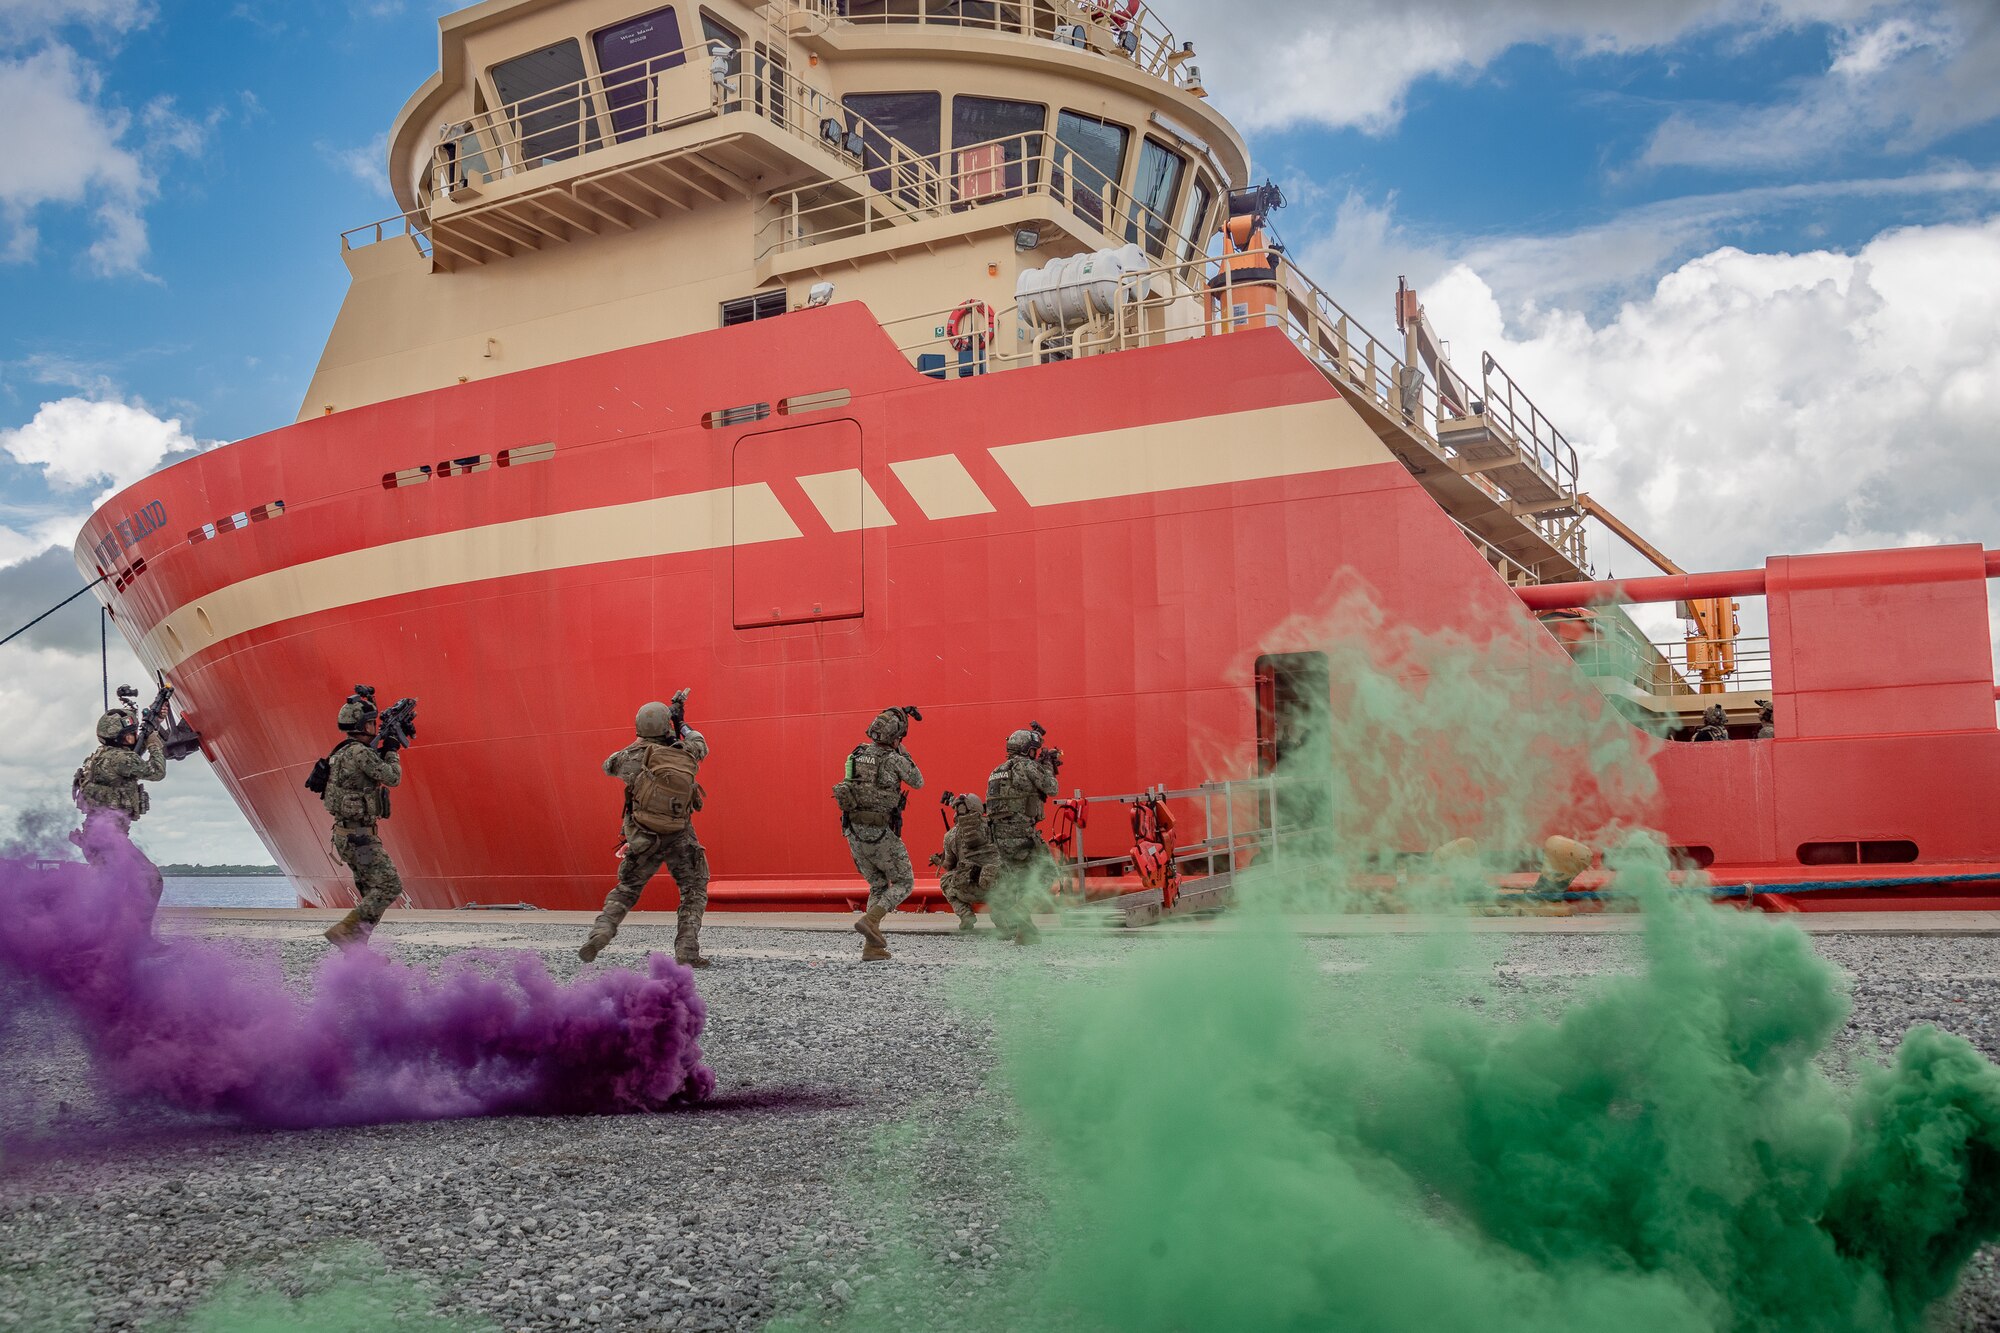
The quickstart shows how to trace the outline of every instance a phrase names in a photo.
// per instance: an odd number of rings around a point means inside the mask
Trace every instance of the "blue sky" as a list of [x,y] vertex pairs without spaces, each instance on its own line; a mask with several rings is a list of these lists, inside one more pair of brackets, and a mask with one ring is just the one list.
[[[1199,45],[1207,86],[1294,200],[1280,228],[1304,267],[1368,325],[1388,329],[1395,276],[1410,274],[1466,366],[1491,349],[1528,382],[1586,453],[1586,485],[1696,566],[1754,562],[1773,550],[2000,537],[1990,422],[2000,421],[2000,11],[1993,0],[1656,0],[1635,4],[1480,0],[1163,0],[1161,17]],[[11,627],[76,583],[59,555],[97,495],[181,452],[290,421],[346,286],[337,233],[394,211],[382,174],[382,135],[409,93],[435,68],[437,4],[315,0],[0,0],[0,373],[0,617]],[[0,708],[47,718],[0,750],[0,818],[34,800],[86,743],[95,675],[95,619],[82,603],[0,661]],[[185,834],[155,834],[176,859],[254,857],[258,850],[211,780],[177,774]],[[1599,544],[1613,571],[1630,554]]]

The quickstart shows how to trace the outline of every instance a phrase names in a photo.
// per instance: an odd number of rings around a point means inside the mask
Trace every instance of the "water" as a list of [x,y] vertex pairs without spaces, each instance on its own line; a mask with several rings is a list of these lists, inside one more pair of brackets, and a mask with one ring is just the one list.
[[163,905],[177,907],[261,908],[297,908],[299,900],[288,879],[282,876],[171,876],[164,879]]

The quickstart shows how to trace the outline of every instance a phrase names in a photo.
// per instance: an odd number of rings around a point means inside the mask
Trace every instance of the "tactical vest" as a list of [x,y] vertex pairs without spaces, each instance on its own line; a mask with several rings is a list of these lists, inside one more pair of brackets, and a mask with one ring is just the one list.
[[150,797],[143,785],[135,780],[115,776],[105,771],[105,761],[123,752],[101,744],[84,762],[73,777],[72,791],[93,807],[121,810],[133,818],[142,817],[150,808]]
[[327,758],[329,775],[321,794],[322,803],[337,823],[360,824],[389,817],[390,811],[388,790],[380,784],[361,776],[352,764],[342,762],[343,753],[356,746],[365,747],[367,743],[352,737],[341,742]]
[[1010,756],[990,774],[986,802],[986,814],[989,822],[1022,822],[1036,825],[1042,817],[1045,798],[1028,780],[1017,762],[1017,756]]
[[631,783],[628,816],[641,828],[658,835],[673,835],[688,829],[696,804],[696,775],[699,762],[685,748],[648,743],[641,756],[641,769]]
[[873,744],[857,747],[848,757],[843,780],[832,788],[837,804],[850,825],[867,828],[886,828],[891,826],[902,801],[901,780],[884,761],[885,751]]

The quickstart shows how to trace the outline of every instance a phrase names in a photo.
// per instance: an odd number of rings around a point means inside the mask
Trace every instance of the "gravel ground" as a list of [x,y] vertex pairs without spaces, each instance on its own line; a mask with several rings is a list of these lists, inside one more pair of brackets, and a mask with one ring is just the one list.
[[[981,1088],[993,1062],[993,1032],[964,1001],[1005,962],[1004,946],[945,935],[903,935],[893,965],[861,967],[852,933],[710,929],[703,942],[718,962],[699,982],[711,1009],[705,1047],[720,1079],[716,1101],[696,1111],[649,1117],[451,1122],[284,1134],[93,1122],[91,1109],[74,1110],[64,1133],[0,1166],[0,1329],[160,1328],[233,1276],[292,1283],[357,1242],[374,1248],[382,1268],[426,1283],[444,1308],[508,1329],[631,1328],[692,1330],[757,1328],[780,1309],[837,1304],[870,1278],[870,1252],[891,1238],[888,1206],[860,1182],[885,1160],[916,1165],[916,1197],[897,1200],[905,1238],[912,1209],[930,1250],[978,1286],[995,1270],[999,1221],[1018,1182],[992,1178],[975,1145],[1005,1129],[1006,1106]],[[1858,976],[1847,1045],[1888,1044],[1917,1021],[1959,1032],[2000,1061],[2000,953],[1993,938],[1819,936],[1820,952]],[[1488,942],[1501,1003],[1556,1002],[1580,980],[1628,965],[1629,938],[1526,934]],[[541,950],[559,975],[574,974],[577,930],[510,922],[387,927],[405,958],[430,962],[487,941]],[[6,1036],[4,1071],[42,1107],[89,1104],[81,1059],[50,1022],[30,1017]],[[2000,1277],[1990,1250],[1979,1258],[1942,1326],[1956,1333],[2000,1328]],[[299,978],[324,946],[307,929],[291,924],[227,927],[279,950]],[[1052,936],[1036,965],[1059,969],[1094,967],[1080,942]],[[1329,971],[1346,971],[1372,946],[1366,940],[1317,941]],[[598,966],[631,962],[668,932],[630,930]],[[1150,947],[1129,935],[1112,942],[1113,952]],[[887,1147],[898,1126],[916,1141]]]

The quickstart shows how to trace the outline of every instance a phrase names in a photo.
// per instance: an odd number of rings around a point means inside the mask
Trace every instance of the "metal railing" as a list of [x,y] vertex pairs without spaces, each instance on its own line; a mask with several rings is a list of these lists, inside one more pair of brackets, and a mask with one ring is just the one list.
[[1185,267],[1206,256],[1206,247],[1183,234],[1166,213],[1132,197],[1119,183],[1046,132],[1028,132],[915,158],[872,151],[863,167],[846,177],[772,195],[773,216],[759,229],[753,250],[758,260],[872,232],[923,217],[939,217],[1006,200],[1038,196],[1087,223],[1115,244],[1138,244],[1153,259]]
[[1574,448],[1489,352],[1482,355],[1482,386],[1481,405],[1488,420],[1504,428],[1518,444],[1526,446],[1528,457],[1555,485],[1573,495],[1577,489],[1577,455]]
[[1179,41],[1146,4],[1129,5],[1122,0],[784,0],[786,11],[830,27],[842,25],[919,25],[991,31],[1056,42],[1132,64],[1135,68],[1180,89],[1195,89],[1200,82],[1189,44]]
[[437,144],[423,194],[426,199],[493,182],[712,117],[746,110],[856,166],[864,161],[864,141],[887,144],[898,159],[914,161],[918,156],[861,116],[842,107],[834,97],[797,77],[781,62],[761,53],[731,52],[732,73],[714,69],[709,43],[701,43],[558,87],[453,125]]
[[[1439,428],[1463,417],[1425,373],[1411,375],[1390,345],[1379,339],[1277,250],[1255,250],[1180,262],[1170,259],[1124,274],[1119,309],[1076,328],[1054,329],[1037,325],[1015,305],[993,311],[994,336],[967,347],[952,348],[948,322],[955,311],[928,312],[884,323],[899,349],[927,372],[942,378],[962,377],[1257,328],[1279,328],[1336,386],[1368,400],[1448,459],[1457,455]],[[1575,458],[1559,435],[1546,428],[1509,439],[1519,461],[1555,474],[1559,484],[1574,492]],[[1581,515],[1539,514],[1520,518],[1577,569],[1589,568]],[[1466,476],[1498,504],[1505,504],[1504,491],[1478,472]],[[1529,568],[1516,557],[1507,556],[1517,569]]]
[[[1182,898],[1199,901],[1203,910],[1224,906],[1226,898],[1202,892],[1204,885],[1232,888],[1235,875],[1254,863],[1283,855],[1288,846],[1325,835],[1324,821],[1282,822],[1285,791],[1305,791],[1313,805],[1324,807],[1331,796],[1325,784],[1311,778],[1273,776],[1217,781],[1178,791],[1159,786],[1135,795],[1089,796],[1077,790],[1067,803],[1084,807],[1066,854],[1057,858],[1059,901],[1071,905],[1146,906],[1159,901],[1159,891],[1145,892],[1133,857],[1136,841],[1126,814],[1112,834],[1101,821],[1092,837],[1091,812],[1116,807],[1123,815],[1142,800],[1188,804],[1200,801],[1201,825],[1198,838],[1187,824],[1187,810],[1175,811],[1173,863],[1181,879]],[[1089,855],[1087,843],[1119,848],[1109,855]],[[1132,901],[1143,893],[1149,902]]]
[[[1564,646],[1585,676],[1628,684],[1645,693],[1660,696],[1695,696],[1718,693],[1767,692],[1773,687],[1769,637],[1738,637],[1728,643],[1695,636],[1649,642],[1624,637],[1601,635],[1579,640],[1564,640]],[[1703,664],[1706,653],[1715,653],[1726,645],[1732,651],[1728,668],[1718,679],[1705,679]]]
[[343,232],[340,238],[343,251],[353,250],[380,243],[385,240],[405,236],[412,238],[423,255],[428,258],[432,252],[432,244],[426,228],[427,220],[422,212],[406,212]]

